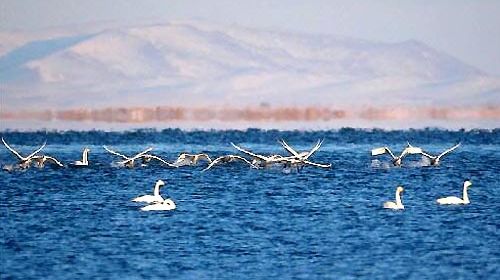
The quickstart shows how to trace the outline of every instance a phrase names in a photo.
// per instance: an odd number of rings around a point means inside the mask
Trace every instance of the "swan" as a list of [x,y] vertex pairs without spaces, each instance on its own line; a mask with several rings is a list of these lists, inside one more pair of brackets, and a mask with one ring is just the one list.
[[44,167],[46,162],[51,162],[56,165],[60,167],[64,167],[64,165],[59,161],[55,158],[50,156],[43,155],[41,156],[34,156],[32,159],[37,163],[37,167],[42,168]]
[[43,149],[46,145],[46,141],[36,150],[30,154],[28,156],[24,157],[21,155],[6,143],[2,136],[2,138],[1,139],[5,147],[14,155],[18,158],[18,161],[17,166],[22,169],[25,169],[30,167],[33,157]]
[[110,149],[105,146],[103,146],[104,149],[110,153],[120,157],[124,159],[123,161],[118,162],[118,164],[124,166],[128,168],[133,168],[134,166],[135,160],[142,157],[145,153],[146,154],[152,150],[153,148],[150,147],[143,151],[131,157],[126,156]]
[[191,166],[195,165],[201,160],[205,160],[209,162],[210,164],[212,161],[211,159],[207,154],[203,153],[195,154],[181,153],[173,164],[175,167],[179,167],[188,165]]
[[174,201],[170,199],[166,199],[166,200],[148,205],[141,208],[139,209],[142,211],[167,211],[176,209],[176,205]]
[[238,146],[231,142],[230,144],[239,151],[253,158],[252,160],[252,164],[256,166],[263,167],[265,167],[274,164],[281,163],[283,159],[284,158],[280,155],[276,155],[266,156],[254,153],[244,149]]
[[440,161],[441,158],[451,152],[457,148],[462,144],[460,142],[452,147],[446,150],[437,156],[431,155],[423,151],[420,152],[422,155],[430,159],[431,166],[432,165],[439,165]]
[[399,156],[396,156],[387,146],[371,149],[371,154],[372,156],[376,156],[381,155],[387,153],[392,157],[392,162],[394,166],[401,166],[402,162],[402,159],[409,154],[418,154],[422,153],[422,149],[417,147],[411,146],[408,142],[408,146],[404,149],[403,150]]
[[254,165],[249,161],[247,159],[240,156],[234,155],[227,155],[219,157],[218,158],[214,160],[204,169],[201,171],[205,171],[211,168],[215,165],[221,163],[225,163],[232,162],[236,160],[240,160],[245,162],[251,166],[253,168],[258,169],[258,167]]
[[304,165],[308,165],[323,168],[331,168],[331,164],[325,164],[315,163],[308,160],[321,146],[324,140],[319,140],[316,144],[310,151],[306,152],[298,152],[289,145],[282,139],[282,140],[278,142],[282,145],[285,150],[291,154],[291,156],[282,158],[282,162],[284,162],[286,167],[291,167],[296,166],[298,171],[300,171]]
[[164,186],[165,184],[163,180],[158,180],[155,185],[153,192],[153,195],[145,195],[137,197],[132,200],[134,202],[143,202],[150,203],[163,202],[164,200],[162,196],[160,194],[160,188]]
[[401,194],[404,190],[405,189],[401,186],[398,186],[396,190],[395,197],[395,202],[391,201],[384,202],[383,207],[389,209],[400,210],[404,209],[404,205],[402,203],[401,198]]
[[88,157],[90,150],[90,149],[86,147],[83,149],[82,156],[82,160],[80,161],[76,161],[71,165],[76,166],[88,166],[89,164]]
[[453,196],[446,197],[437,199],[437,203],[443,205],[450,205],[469,204],[470,202],[468,195],[467,190],[472,184],[469,180],[465,180],[463,184],[463,199]]

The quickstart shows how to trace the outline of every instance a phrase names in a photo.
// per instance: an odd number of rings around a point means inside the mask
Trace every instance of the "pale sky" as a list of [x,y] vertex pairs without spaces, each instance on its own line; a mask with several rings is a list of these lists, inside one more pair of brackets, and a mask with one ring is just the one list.
[[123,0],[119,1],[101,0],[87,0],[83,1],[67,0],[0,0],[0,31],[35,30],[51,27],[109,21],[127,24],[139,23],[145,21],[166,22],[170,20],[183,20],[198,19],[217,23],[234,24],[265,29],[340,35],[386,42],[395,42],[413,39],[418,40],[438,50],[443,51],[487,73],[500,77],[500,1],[492,0],[422,0],[418,1],[392,0],[364,1],[348,0],[270,1],[260,0],[238,1],[225,0],[213,1],[180,0],[176,1],[158,0]]

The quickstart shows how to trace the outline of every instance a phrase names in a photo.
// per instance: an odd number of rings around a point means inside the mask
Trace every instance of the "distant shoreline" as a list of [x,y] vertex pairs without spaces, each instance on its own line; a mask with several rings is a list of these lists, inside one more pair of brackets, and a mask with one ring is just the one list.
[[95,109],[38,110],[6,112],[0,112],[1,129],[21,129],[29,130],[43,127],[53,129],[73,129],[77,127],[84,130],[96,128],[119,130],[133,128],[154,127],[152,128],[173,127],[187,129],[244,129],[248,128],[283,129],[328,129],[345,127],[394,129],[410,128],[441,127],[447,129],[474,128],[496,128],[500,122],[500,106],[479,106],[470,108],[456,107],[420,107],[394,106],[385,108],[379,107],[353,107],[349,108],[313,107],[273,107],[267,106],[229,107],[179,107],[160,106],[156,107],[126,107]]

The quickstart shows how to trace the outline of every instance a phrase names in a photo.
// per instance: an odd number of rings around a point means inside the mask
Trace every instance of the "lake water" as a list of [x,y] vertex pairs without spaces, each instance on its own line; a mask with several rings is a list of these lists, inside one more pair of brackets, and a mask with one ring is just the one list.
[[[1,213],[0,274],[2,279],[143,279],[291,279],[500,279],[500,179],[500,130],[445,131],[433,129],[398,131],[340,129],[332,131],[300,132],[299,131],[251,130],[242,131],[218,131],[144,130],[124,132],[1,132],[8,143],[24,154],[28,154],[47,139],[45,154],[55,156],[66,164],[79,159],[84,146],[91,148],[89,168],[32,168],[25,171],[0,171],[0,193]],[[216,166],[206,172],[201,172],[205,165],[172,169],[157,165],[129,169],[116,167],[112,162],[117,159],[101,147],[107,145],[121,152],[133,154],[151,146],[154,153],[172,162],[180,152],[206,152],[213,157],[238,152],[228,143],[233,142],[256,152],[266,154],[277,153],[286,154],[277,141],[282,138],[299,150],[309,150],[319,138],[325,143],[311,159],[315,162],[334,164],[331,169],[306,167],[300,172],[286,172],[278,168],[256,170],[239,163]],[[408,141],[431,152],[441,151],[460,141],[462,145],[446,157],[438,167],[426,166],[418,155],[405,158],[403,167],[393,167],[385,156],[371,158],[370,149],[386,145],[399,152]],[[177,204],[177,210],[162,212],[144,212],[130,199],[150,192],[158,178],[167,182],[163,189]],[[470,204],[466,206],[438,206],[436,198],[450,195],[461,196],[463,180],[469,177],[473,184],[469,190]],[[382,209],[383,201],[394,200],[394,190],[400,184],[404,186],[404,212]],[[2,166],[16,162],[14,157],[3,146],[0,150],[0,162]]]

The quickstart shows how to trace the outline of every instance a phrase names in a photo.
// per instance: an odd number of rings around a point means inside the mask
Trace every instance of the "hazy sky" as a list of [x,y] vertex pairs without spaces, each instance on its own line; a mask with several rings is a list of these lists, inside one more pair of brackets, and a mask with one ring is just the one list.
[[183,19],[199,19],[222,23],[234,23],[249,27],[317,33],[336,34],[381,41],[392,42],[415,39],[454,56],[488,73],[500,76],[500,1],[492,0],[427,0],[411,1],[397,0],[361,1],[305,0],[273,1],[256,0],[242,1],[226,0],[210,1],[181,0],[177,1],[145,0],[140,1],[132,0],[111,1],[107,0],[87,0],[83,1],[67,0],[0,0],[0,31],[25,30],[34,30],[54,26],[61,26],[101,21],[114,21],[126,23],[134,23],[148,21],[163,21]]

